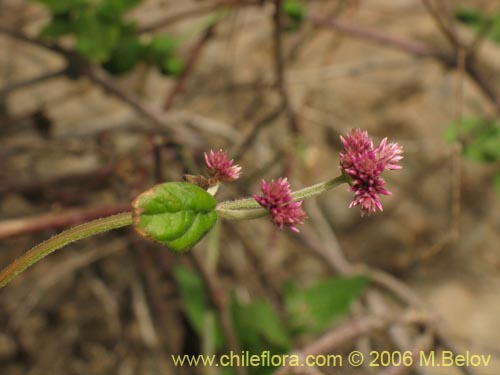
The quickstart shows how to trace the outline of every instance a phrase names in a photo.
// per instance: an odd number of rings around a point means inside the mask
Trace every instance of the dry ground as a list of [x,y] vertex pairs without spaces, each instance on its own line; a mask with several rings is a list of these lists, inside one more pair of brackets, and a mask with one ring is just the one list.
[[[298,115],[300,134],[291,134],[285,113],[265,125],[237,162],[243,166],[246,179],[236,188],[228,187],[222,197],[258,191],[260,177],[276,178],[286,171],[295,189],[329,178],[338,173],[339,135],[353,127],[365,128],[378,139],[387,136],[405,146],[404,169],[387,177],[394,196],[384,199],[385,212],[362,219],[356,209],[348,209],[351,196],[342,186],[317,200],[348,259],[388,271],[407,282],[442,318],[441,324],[461,349],[494,355],[493,364],[487,369],[477,369],[478,374],[492,374],[500,372],[500,251],[500,199],[491,182],[494,168],[462,160],[442,136],[447,124],[461,116],[495,116],[494,107],[470,79],[429,59],[419,59],[389,48],[307,26],[299,33],[285,35],[286,75],[292,105]],[[184,351],[190,336],[169,271],[174,264],[188,264],[187,258],[164,252],[162,268],[155,267],[161,248],[137,238],[132,231],[123,230],[80,242],[38,264],[0,293],[0,374],[177,374],[165,354]],[[59,78],[18,91],[7,98],[0,128],[0,219],[11,219],[78,207],[127,201],[154,183],[152,150],[155,141],[140,128],[147,121],[128,107],[86,80]],[[201,151],[222,147],[234,153],[258,121],[277,108],[279,96],[269,85],[273,79],[272,5],[234,10],[218,27],[176,101],[171,123],[191,130],[200,139],[195,146],[189,138],[184,145],[169,144],[169,136],[159,136],[167,145],[162,152],[162,173],[164,180],[177,180],[186,172],[195,172],[202,167]],[[328,274],[328,268],[292,237],[275,232],[264,218],[256,221],[222,225],[220,280],[247,298],[276,290],[288,279],[310,282]],[[389,33],[419,40],[444,50],[448,47],[437,26],[418,0],[352,1],[341,10],[341,18]],[[60,59],[50,52],[0,35],[0,86],[4,86],[62,66]],[[150,103],[160,105],[175,82],[143,66],[118,82]],[[33,33],[48,19],[40,6],[19,0],[0,2],[0,24]],[[163,14],[200,6],[198,1],[148,1],[132,15],[145,25]],[[48,231],[1,240],[1,266],[56,231]],[[500,47],[486,40],[480,58],[491,67],[486,76],[498,88],[500,83]],[[52,122],[52,136],[45,138],[34,128],[30,115],[41,108]],[[335,1],[312,1],[307,5],[311,14],[330,14],[339,4]],[[175,24],[166,30],[179,33],[191,29],[198,18]],[[43,185],[43,181],[70,174],[87,174],[84,178]],[[448,2],[493,9],[495,1],[470,1]],[[315,234],[314,220],[307,221],[302,232]],[[459,237],[448,241],[453,225],[458,225]],[[459,26],[459,35],[471,39],[470,32]],[[435,374],[458,373],[456,369],[438,370]],[[203,253],[205,241],[194,250]],[[188,55],[190,44],[181,52]],[[104,168],[101,178],[95,175]]]

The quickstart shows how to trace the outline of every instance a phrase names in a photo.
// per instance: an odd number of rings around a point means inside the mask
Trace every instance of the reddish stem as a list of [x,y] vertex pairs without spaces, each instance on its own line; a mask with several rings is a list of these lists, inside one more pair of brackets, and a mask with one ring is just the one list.
[[24,218],[5,220],[0,222],[0,239],[21,235],[29,233],[34,233],[48,230],[61,229],[71,226],[83,223],[102,217],[109,216],[132,209],[129,204],[121,203],[111,205],[82,208],[70,209],[57,213],[52,213]]

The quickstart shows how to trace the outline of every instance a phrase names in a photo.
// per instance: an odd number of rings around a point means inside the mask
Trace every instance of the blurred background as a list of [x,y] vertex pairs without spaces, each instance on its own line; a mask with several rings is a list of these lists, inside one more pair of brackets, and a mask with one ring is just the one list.
[[298,374],[492,374],[500,372],[500,298],[500,202],[500,84],[500,9],[497,1],[363,0],[98,0],[1,0],[0,7],[0,262],[2,268],[34,245],[71,226],[128,209],[133,198],[156,183],[181,180],[183,175],[204,173],[203,151],[222,148],[243,167],[243,178],[220,188],[218,201],[260,193],[260,180],[288,176],[293,190],[338,176],[339,136],[356,127],[367,130],[377,143],[385,137],[404,146],[403,169],[385,176],[392,196],[383,198],[384,212],[361,218],[358,208],[348,208],[353,196],[344,185],[304,203],[308,217],[299,234],[276,229],[267,218],[242,222],[221,222],[190,254],[175,254],[138,236],[132,229],[121,229],[76,243],[37,264],[0,291],[0,374],[270,374],[279,368],[174,367],[171,354],[219,354],[249,350],[254,353],[348,353],[356,348],[368,356],[371,350],[450,351],[492,355],[489,367],[461,368],[378,367],[331,367],[301,368]]

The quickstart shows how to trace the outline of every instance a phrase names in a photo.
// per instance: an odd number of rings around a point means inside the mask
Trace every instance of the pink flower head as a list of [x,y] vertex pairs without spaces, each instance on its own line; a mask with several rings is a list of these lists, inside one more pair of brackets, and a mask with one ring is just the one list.
[[306,215],[302,208],[302,201],[296,202],[292,200],[290,184],[288,182],[286,178],[280,178],[276,181],[272,180],[269,184],[263,179],[261,186],[262,196],[254,195],[256,201],[270,212],[273,223],[281,229],[286,225],[293,231],[300,232],[296,226],[297,225],[301,225]]
[[345,149],[340,154],[340,165],[342,172],[351,177],[352,181],[350,190],[355,193],[355,197],[349,207],[360,205],[362,215],[374,213],[376,209],[383,210],[379,195],[390,195],[391,193],[384,188],[385,182],[380,176],[385,169],[390,170],[402,169],[398,163],[403,157],[402,155],[403,151],[402,147],[396,143],[387,143],[387,138],[383,139],[378,147],[374,148],[373,142],[366,131],[362,131],[359,129],[354,129],[344,137],[340,137]]
[[208,154],[204,152],[204,156],[207,170],[212,177],[218,181],[234,181],[238,179],[241,175],[241,166],[234,164],[233,166],[234,160],[232,159],[228,159],[227,154],[221,149],[215,153],[212,149]]

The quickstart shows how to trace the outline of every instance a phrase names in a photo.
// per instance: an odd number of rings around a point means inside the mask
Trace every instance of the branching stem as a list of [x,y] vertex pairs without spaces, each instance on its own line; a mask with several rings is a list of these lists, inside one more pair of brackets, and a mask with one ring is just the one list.
[[[16,260],[0,272],[0,288],[4,287],[17,275],[22,272],[35,263],[59,249],[75,241],[114,229],[124,227],[132,224],[132,212],[124,212],[118,214],[91,221],[69,229],[37,245]],[[245,220],[262,217],[266,215],[267,211],[258,204],[253,197],[239,200],[223,202],[216,207],[217,214],[220,218],[234,220]],[[302,200],[320,194],[348,181],[346,176],[342,175],[337,178],[295,191],[292,195],[294,201]]]
[[[267,215],[267,210],[261,207],[257,201],[253,198],[247,198],[238,200],[222,202],[217,206],[216,210],[219,217],[227,219],[238,220],[252,219],[261,217]],[[319,183],[296,191],[291,194],[294,201],[298,201],[321,194],[343,183],[348,183],[348,177],[341,175],[329,181]]]

